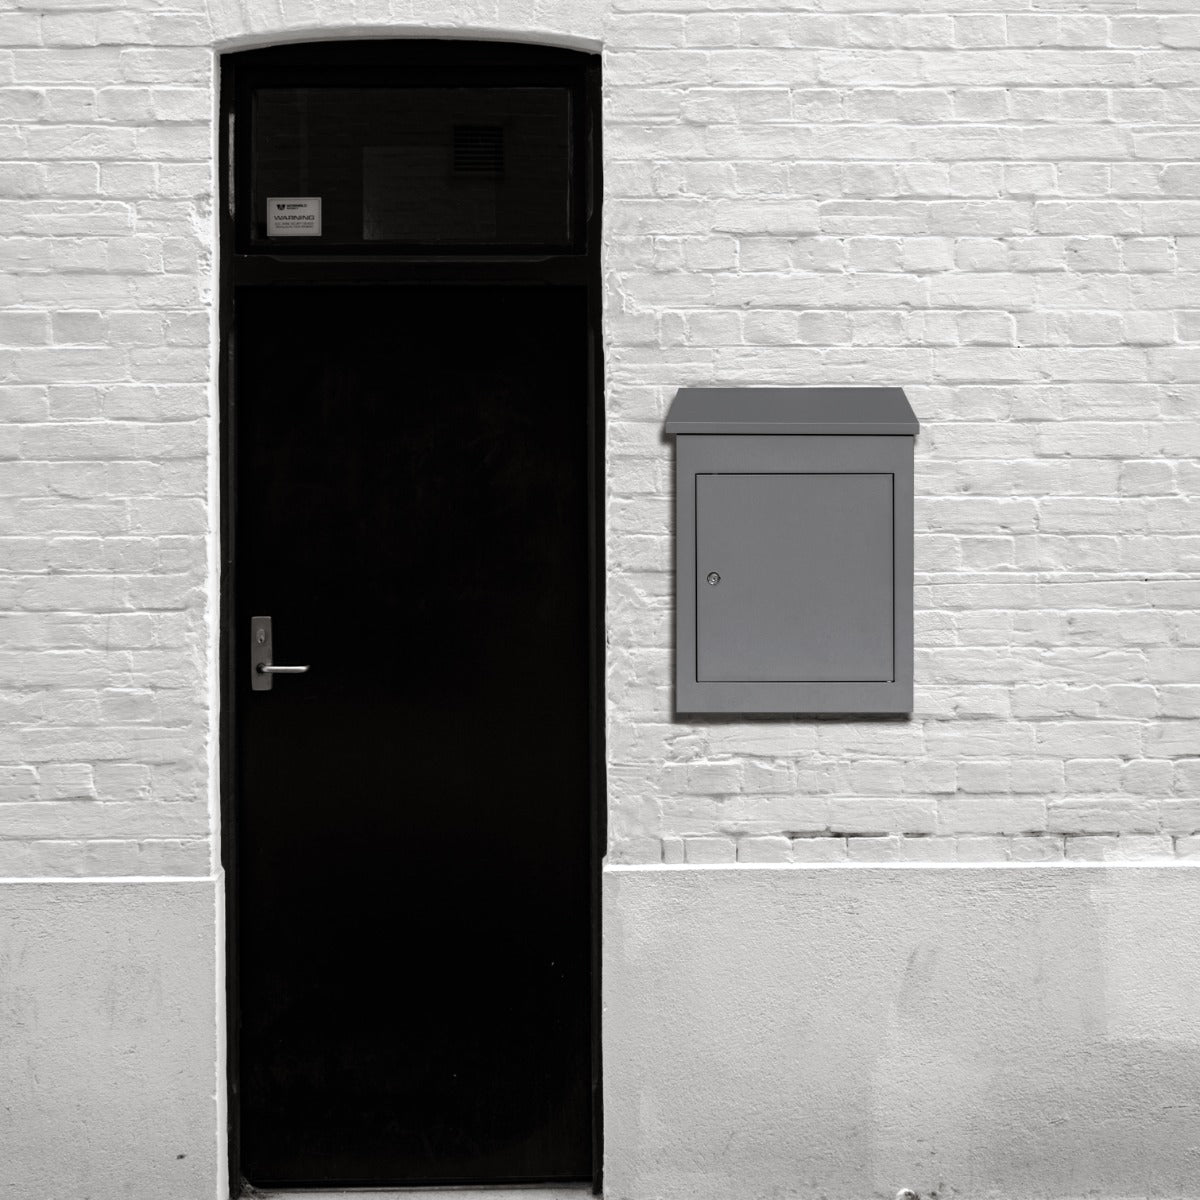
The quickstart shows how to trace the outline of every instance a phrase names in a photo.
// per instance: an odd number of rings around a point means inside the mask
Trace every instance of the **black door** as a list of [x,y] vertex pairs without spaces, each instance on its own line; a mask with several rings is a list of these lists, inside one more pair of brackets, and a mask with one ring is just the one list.
[[[239,1175],[256,1186],[449,1184],[592,1180],[594,1168],[597,714],[596,291],[580,189],[593,185],[577,145],[583,88],[555,57],[552,75],[508,73],[494,46],[475,63],[431,62],[415,44],[371,48],[351,87],[344,46],[334,48],[332,85],[316,50],[241,55],[226,99],[248,126],[236,162],[250,161],[227,252],[226,564],[227,860],[230,875],[234,1100]],[[498,194],[524,153],[528,113],[557,113],[556,86],[568,87],[562,205],[540,200],[543,217]],[[261,219],[268,195],[321,196],[324,233],[272,242]],[[448,198],[448,234],[433,254],[439,224],[405,195],[397,163],[420,161]],[[272,674],[265,690],[252,633],[271,618],[270,665],[307,665],[305,674]],[[488,120],[471,119],[479,98],[438,91],[460,68],[485,89]],[[456,211],[455,137],[470,139],[466,196]],[[387,86],[397,63],[409,63],[423,94]],[[480,213],[479,160],[495,165],[502,166]],[[445,130],[444,171],[424,148]],[[350,134],[327,147],[340,105]],[[504,122],[506,87],[517,93],[518,121]],[[290,179],[288,153],[306,158]]]

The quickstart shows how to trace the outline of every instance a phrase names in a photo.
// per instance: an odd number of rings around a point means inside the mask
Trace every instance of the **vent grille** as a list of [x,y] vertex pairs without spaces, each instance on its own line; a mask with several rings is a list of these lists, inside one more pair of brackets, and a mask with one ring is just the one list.
[[503,130],[502,126],[486,125],[454,125],[453,130],[453,171],[455,175],[478,177],[501,177],[504,173],[504,151]]

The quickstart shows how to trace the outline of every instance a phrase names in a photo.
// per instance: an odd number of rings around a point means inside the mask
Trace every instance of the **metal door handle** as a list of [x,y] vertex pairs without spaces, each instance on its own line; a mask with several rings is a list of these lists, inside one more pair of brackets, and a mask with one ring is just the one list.
[[273,675],[300,675],[308,672],[309,665],[276,665],[272,662],[273,654],[272,621],[271,616],[256,616],[251,618],[251,665],[252,671],[251,686],[253,691],[272,690]]

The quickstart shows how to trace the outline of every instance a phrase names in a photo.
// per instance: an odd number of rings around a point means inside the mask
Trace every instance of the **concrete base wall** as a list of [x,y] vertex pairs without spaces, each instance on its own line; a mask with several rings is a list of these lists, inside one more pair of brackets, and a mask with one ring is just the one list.
[[904,1186],[926,1195],[1023,1197],[1200,1195],[1200,871],[1186,867],[758,868],[618,867],[605,873],[605,1012],[606,1194],[613,1200],[752,1200],[757,1197],[889,1197]]
[[[1189,866],[824,868],[818,867],[616,867],[605,872],[605,1009],[606,1194],[612,1200],[754,1200],[759,1197],[890,1197],[900,1186],[943,1197],[1200,1196],[1200,870]],[[218,880],[0,883],[0,1197],[24,1200],[207,1200],[225,1194]]]
[[217,940],[220,880],[0,882],[0,1195],[8,1200],[212,1200],[223,1187],[223,1063],[220,1055]]

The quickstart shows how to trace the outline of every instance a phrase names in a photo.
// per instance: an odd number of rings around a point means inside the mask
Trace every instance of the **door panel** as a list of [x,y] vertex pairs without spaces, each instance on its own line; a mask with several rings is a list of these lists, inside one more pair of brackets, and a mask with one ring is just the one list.
[[[591,1178],[589,738],[587,289],[581,287],[241,287],[234,301],[236,502],[237,884],[242,1173],[254,1184],[407,1184]],[[252,692],[248,675],[250,618],[272,616],[275,663],[310,664],[309,672]]]
[[702,681],[836,681],[885,680],[893,677],[893,549],[892,474],[876,473],[701,473],[696,475],[696,548],[697,678]]

